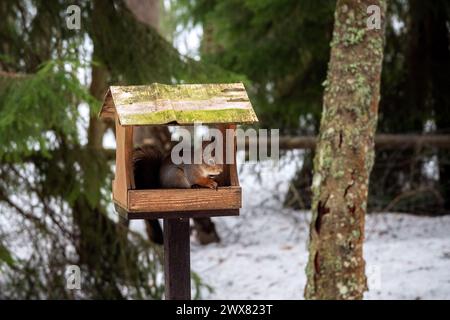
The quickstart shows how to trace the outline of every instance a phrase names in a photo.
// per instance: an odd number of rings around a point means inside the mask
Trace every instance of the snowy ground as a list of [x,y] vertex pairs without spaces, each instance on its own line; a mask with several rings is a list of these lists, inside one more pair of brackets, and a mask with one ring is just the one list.
[[[305,280],[304,268],[307,261],[306,241],[307,237],[307,225],[303,212],[275,211],[271,214],[261,214],[249,215],[247,210],[243,210],[242,216],[234,218],[217,218],[215,221],[222,237],[222,243],[205,246],[192,245],[192,267],[215,291],[211,293],[205,292],[204,298],[215,299],[302,299]],[[401,214],[375,214],[369,216],[367,220],[365,252],[370,289],[364,298],[371,299],[450,299],[450,217],[438,218],[422,218]]]
[[[222,243],[203,246],[192,243],[192,269],[199,273],[203,280],[214,288],[214,292],[205,292],[202,298],[211,299],[303,299],[303,290],[306,280],[304,271],[307,258],[308,213],[282,209],[280,197],[286,192],[286,183],[295,170],[294,161],[287,160],[279,169],[246,165],[240,175],[244,193],[244,206],[239,217],[214,218],[222,239]],[[370,291],[364,296],[368,299],[450,299],[450,216],[434,218],[391,213],[370,214],[367,218],[365,252]],[[261,173],[260,179],[251,171],[255,170]]]

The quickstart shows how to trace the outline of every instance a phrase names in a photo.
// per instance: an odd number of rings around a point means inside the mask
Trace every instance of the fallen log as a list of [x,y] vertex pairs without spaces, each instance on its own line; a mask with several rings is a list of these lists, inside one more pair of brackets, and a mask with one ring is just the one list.
[[[411,148],[432,147],[446,149],[450,149],[450,134],[377,134],[375,138],[375,146],[378,150],[383,149],[400,149]],[[314,149],[316,144],[316,137],[312,136],[301,136],[297,137],[287,136],[283,136],[279,138],[279,150],[306,149]],[[112,149],[105,149],[104,151],[108,160],[115,160],[115,151]],[[259,142],[263,143],[265,138],[260,138]],[[270,151],[270,138],[268,144],[268,148]],[[246,141],[246,149],[248,149],[248,141]]]
[[[378,149],[398,149],[422,147],[450,148],[450,135],[442,134],[378,134],[375,138],[375,147]],[[280,150],[303,149],[314,149],[316,144],[316,137],[310,136],[303,136],[295,137],[285,136],[279,138],[279,146]]]

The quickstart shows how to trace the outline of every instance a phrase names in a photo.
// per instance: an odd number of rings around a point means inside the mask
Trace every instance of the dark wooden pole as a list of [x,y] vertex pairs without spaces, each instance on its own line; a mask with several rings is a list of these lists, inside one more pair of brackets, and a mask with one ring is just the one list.
[[165,280],[165,300],[191,300],[190,269],[190,241],[189,218],[175,218],[173,219],[164,219],[164,258]]

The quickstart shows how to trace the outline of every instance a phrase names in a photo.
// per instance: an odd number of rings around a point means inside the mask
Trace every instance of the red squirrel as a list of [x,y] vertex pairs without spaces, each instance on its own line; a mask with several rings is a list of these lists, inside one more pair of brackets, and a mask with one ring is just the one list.
[[220,164],[216,164],[214,157],[203,159],[201,164],[175,164],[171,161],[171,157],[170,153],[165,157],[155,148],[151,146],[143,146],[135,149],[133,156],[134,171],[136,188],[141,189],[170,188],[187,188],[202,187],[214,189],[218,189],[218,183],[214,180],[223,172],[223,166]]
[[[202,164],[184,164],[176,165],[172,163],[170,154],[165,157],[153,146],[146,145],[141,147],[135,148],[133,155],[133,165],[136,189],[178,188],[204,187],[217,189],[218,184],[214,179],[223,172],[222,165],[216,165],[214,158],[202,162]],[[201,226],[207,232],[202,232],[199,239],[201,243],[220,242],[213,223],[208,218],[196,218],[195,222]],[[148,219],[148,227],[150,231],[150,237],[153,242],[157,244],[163,244],[163,232],[157,219]]]

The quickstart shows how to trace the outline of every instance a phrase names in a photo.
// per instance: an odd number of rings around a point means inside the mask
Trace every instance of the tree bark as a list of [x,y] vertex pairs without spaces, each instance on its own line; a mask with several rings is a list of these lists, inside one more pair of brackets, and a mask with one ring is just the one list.
[[[88,137],[88,146],[91,148],[96,149],[99,153],[102,148],[103,144],[103,138],[105,131],[107,127],[106,123],[100,120],[97,115],[91,113],[89,120]],[[103,98],[107,88],[107,82],[108,72],[104,66],[92,65],[92,79],[89,91],[92,96],[101,101]]]
[[304,296],[308,299],[361,299],[366,288],[365,265],[363,257],[364,224],[367,201],[369,176],[374,160],[374,138],[377,121],[381,69],[383,49],[384,28],[368,30],[367,25],[367,8],[371,5],[377,5],[380,9],[382,25],[383,25],[386,5],[384,0],[338,0],[335,12],[335,21],[329,68],[326,82],[320,131],[314,163],[312,217],[310,229],[309,258],[306,270],[307,280]]

